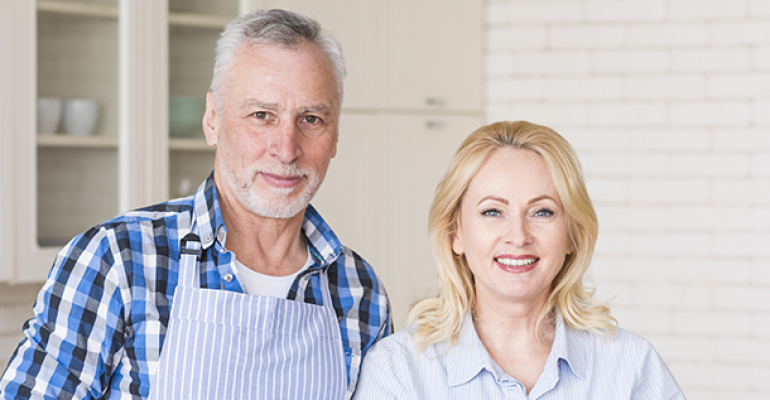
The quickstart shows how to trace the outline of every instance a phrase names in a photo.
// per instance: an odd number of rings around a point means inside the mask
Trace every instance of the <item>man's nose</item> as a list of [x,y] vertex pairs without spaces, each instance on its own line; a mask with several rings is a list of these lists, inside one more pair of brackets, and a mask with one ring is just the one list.
[[290,164],[294,162],[301,157],[302,153],[301,142],[300,144],[302,134],[297,125],[291,121],[282,121],[271,134],[269,148],[270,155],[276,158],[283,163]]

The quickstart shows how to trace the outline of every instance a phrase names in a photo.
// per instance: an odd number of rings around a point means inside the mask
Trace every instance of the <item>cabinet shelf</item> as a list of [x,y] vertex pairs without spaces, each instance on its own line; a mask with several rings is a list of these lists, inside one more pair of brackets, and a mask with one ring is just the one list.
[[118,18],[118,7],[115,5],[111,5],[93,4],[74,1],[42,0],[38,0],[37,5],[37,9],[40,11],[63,14],[112,18]]
[[[56,148],[73,148],[116,149],[118,146],[118,138],[115,136],[76,136],[68,135],[55,134],[51,135],[37,135],[37,147]],[[205,140],[194,138],[171,138],[169,141],[169,149],[173,151],[192,151],[213,152],[215,148],[208,145]]]
[[169,138],[169,150],[174,151],[192,151],[213,152],[215,148],[208,145],[205,140],[201,139],[193,138]]
[[118,140],[117,136],[78,136],[53,134],[54,135],[37,135],[37,143],[38,147],[58,148],[82,148],[105,149],[117,149],[118,145]]
[[168,22],[170,25],[194,27],[205,28],[221,29],[230,22],[233,18],[189,13],[177,13],[171,12],[168,16]]
[[[38,0],[37,5],[37,9],[44,12],[83,16],[110,18],[118,18],[118,5],[93,4],[75,1],[55,0]],[[224,27],[233,18],[215,16],[203,14],[170,12],[168,16],[168,22],[170,25],[194,27],[220,29]]]

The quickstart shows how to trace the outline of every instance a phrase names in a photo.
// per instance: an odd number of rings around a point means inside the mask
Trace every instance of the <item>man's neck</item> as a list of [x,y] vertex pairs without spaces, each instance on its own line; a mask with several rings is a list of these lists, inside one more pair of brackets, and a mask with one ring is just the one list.
[[274,218],[264,217],[244,208],[237,199],[222,192],[218,192],[220,208],[227,230],[226,248],[234,253],[237,259],[244,265],[253,270],[266,275],[279,276],[290,275],[303,267],[308,257],[305,239],[301,232],[304,219],[304,210],[290,218]]

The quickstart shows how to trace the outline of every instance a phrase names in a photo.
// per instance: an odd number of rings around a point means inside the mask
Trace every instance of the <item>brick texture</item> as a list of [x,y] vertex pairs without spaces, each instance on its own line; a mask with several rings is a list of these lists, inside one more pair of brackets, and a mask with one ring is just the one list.
[[[571,142],[581,158],[589,190],[600,218],[600,235],[593,264],[585,283],[596,288],[596,297],[609,302],[621,326],[647,337],[664,357],[689,399],[770,399],[770,239],[770,0],[488,0],[487,121],[525,119],[553,127]],[[519,37],[505,37],[507,31]]]

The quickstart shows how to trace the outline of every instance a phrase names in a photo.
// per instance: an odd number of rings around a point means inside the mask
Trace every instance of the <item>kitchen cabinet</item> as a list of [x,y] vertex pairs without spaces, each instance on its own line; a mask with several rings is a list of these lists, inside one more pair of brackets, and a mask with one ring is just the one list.
[[23,78],[30,73],[24,69],[24,61],[33,57],[32,52],[33,46],[17,31],[19,27],[17,21],[19,15],[27,12],[30,7],[26,2],[3,0],[0,4],[0,121],[4,121],[0,132],[0,213],[0,243],[3,243],[5,249],[0,266],[0,281],[8,281],[14,277],[16,269],[15,240],[20,233],[17,221],[17,195],[18,188],[16,184],[18,167],[16,156],[18,138],[17,132],[21,132],[29,121],[31,115],[23,115],[31,111],[30,105],[34,100],[34,95],[13,84],[19,77]]
[[399,295],[390,297],[398,323],[404,323],[411,304],[429,295],[434,294],[438,277],[428,233],[428,214],[438,182],[446,171],[453,156],[464,139],[481,125],[481,118],[472,116],[438,116],[388,115],[381,119],[381,129],[388,142],[384,144],[387,161],[384,167],[387,175],[382,194],[386,203],[384,210],[388,222],[384,227],[384,235],[389,238],[389,249],[383,261],[382,277],[388,288]]
[[255,7],[274,8],[293,10],[316,19],[342,43],[346,66],[348,74],[345,83],[345,91],[344,108],[371,109],[378,107],[379,74],[378,49],[378,1],[368,0],[328,0],[324,1],[310,0],[266,0],[261,2],[255,2]]
[[[165,198],[183,197],[192,194],[211,171],[214,165],[214,150],[206,144],[201,125],[202,114],[205,106],[205,98],[210,84],[214,66],[216,43],[224,26],[239,14],[239,3],[235,1],[169,0],[169,47],[168,51],[169,67],[169,104],[170,132],[168,160],[169,167]],[[184,124],[184,113],[196,116],[190,120],[191,128],[174,129],[175,123]],[[174,109],[174,105],[185,101],[189,109]]]
[[380,85],[381,107],[396,110],[410,109],[431,110],[448,110],[464,112],[481,112],[482,42],[481,38],[482,22],[482,1],[450,0],[392,0],[385,2],[378,2],[381,25],[379,39],[381,74]]
[[350,109],[378,109],[396,112],[419,110],[427,112],[446,111],[480,113],[482,105],[480,79],[482,75],[482,1],[450,0],[395,0],[386,2],[373,0],[264,0],[252,2],[255,6],[295,10],[316,18],[342,42],[349,73],[344,107]]
[[[71,237],[121,212],[192,192],[213,168],[214,151],[206,145],[200,126],[201,107],[196,127],[169,139],[169,98],[197,96],[201,106],[211,78],[215,43],[223,26],[238,14],[242,2],[235,0],[213,2],[197,0],[49,0],[28,1],[0,0],[3,34],[0,38],[2,77],[2,120],[8,121],[3,132],[2,162],[4,167],[0,179],[7,195],[0,202],[0,221],[6,228],[2,238],[11,251],[0,268],[0,281],[29,282],[44,279],[58,251]],[[42,134],[37,128],[36,98],[89,99],[98,103],[98,121],[91,135],[63,134],[67,126],[60,122],[55,133]]]

